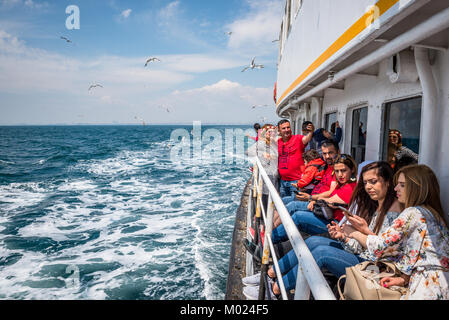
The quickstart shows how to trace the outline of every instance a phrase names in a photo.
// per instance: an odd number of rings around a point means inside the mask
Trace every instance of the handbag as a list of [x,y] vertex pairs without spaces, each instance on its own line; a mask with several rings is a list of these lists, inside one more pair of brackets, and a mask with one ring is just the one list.
[[[341,301],[342,300],[399,300],[404,295],[408,295],[408,289],[403,287],[395,286],[388,288],[381,286],[379,282],[383,277],[394,277],[400,275],[401,273],[397,267],[392,263],[384,261],[379,261],[375,262],[369,261],[365,261],[354,266],[346,268],[346,275],[341,276],[337,282],[337,286]],[[341,280],[346,278],[343,293],[341,289]]]
[[333,220],[334,218],[334,213],[333,209],[329,207],[326,201],[322,200],[317,200],[313,208],[313,212],[317,217],[324,218],[328,220]]

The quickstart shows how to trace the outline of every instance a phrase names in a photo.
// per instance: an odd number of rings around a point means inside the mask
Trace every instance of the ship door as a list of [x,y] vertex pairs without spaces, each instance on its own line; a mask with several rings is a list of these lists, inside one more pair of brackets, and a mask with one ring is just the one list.
[[363,107],[358,109],[353,110],[352,115],[351,153],[355,160],[358,164],[365,161],[366,137],[367,131],[368,111],[368,107]]

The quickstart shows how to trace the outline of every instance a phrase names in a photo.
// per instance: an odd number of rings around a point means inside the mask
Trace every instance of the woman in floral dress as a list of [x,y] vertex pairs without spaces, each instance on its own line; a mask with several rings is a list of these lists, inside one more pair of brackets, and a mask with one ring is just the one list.
[[367,231],[362,221],[356,218],[348,218],[352,226],[344,229],[347,236],[356,239],[362,246],[366,247],[372,260],[387,259],[395,263],[398,268],[402,273],[400,277],[389,277],[381,279],[380,284],[387,288],[394,285],[401,286],[408,286],[410,295],[401,297],[402,299],[425,300],[449,300],[449,232],[440,200],[440,193],[438,181],[432,170],[424,165],[412,165],[400,169],[396,176],[396,191],[399,202],[404,205],[405,209],[393,222],[391,226],[380,235],[376,235]]

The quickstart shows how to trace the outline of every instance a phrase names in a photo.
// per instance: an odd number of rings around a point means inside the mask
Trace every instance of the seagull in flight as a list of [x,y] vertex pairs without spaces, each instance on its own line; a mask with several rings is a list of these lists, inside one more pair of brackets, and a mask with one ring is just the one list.
[[145,67],[147,67],[150,62],[157,61],[161,62],[161,60],[155,57],[152,57],[148,59],[145,64]]
[[255,109],[257,107],[269,107],[269,105],[265,104],[263,105],[254,105],[253,104],[252,109]]
[[234,33],[231,31],[227,32],[224,33],[229,36],[230,36]]
[[64,40],[68,43],[72,43],[73,42],[69,39],[63,36],[59,37]]
[[255,60],[256,58],[255,56],[252,60],[250,65],[244,68],[241,72],[244,72],[249,69],[260,69],[264,68],[264,65],[259,64],[255,64]]
[[104,87],[100,84],[94,84],[90,86],[88,90],[89,91],[94,88],[99,87],[103,88]]
[[164,105],[160,105],[159,108],[161,108],[165,110],[166,111],[168,112],[166,113],[170,113],[170,109],[166,106]]

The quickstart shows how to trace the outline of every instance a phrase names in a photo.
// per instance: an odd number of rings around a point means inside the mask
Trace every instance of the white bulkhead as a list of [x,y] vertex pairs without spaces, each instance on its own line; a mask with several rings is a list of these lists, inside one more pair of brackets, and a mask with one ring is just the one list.
[[401,131],[403,145],[419,155],[419,162],[429,165],[436,173],[440,181],[443,204],[447,215],[449,211],[449,201],[445,195],[449,192],[449,1],[441,0],[286,0],[286,15],[282,23],[277,84],[277,112],[279,116],[290,119],[298,134],[304,120],[311,120],[316,128],[323,127],[330,130],[331,123],[338,121],[343,130],[343,137],[340,146],[343,152],[353,154],[359,162],[366,160],[389,160],[388,132],[391,128]]

